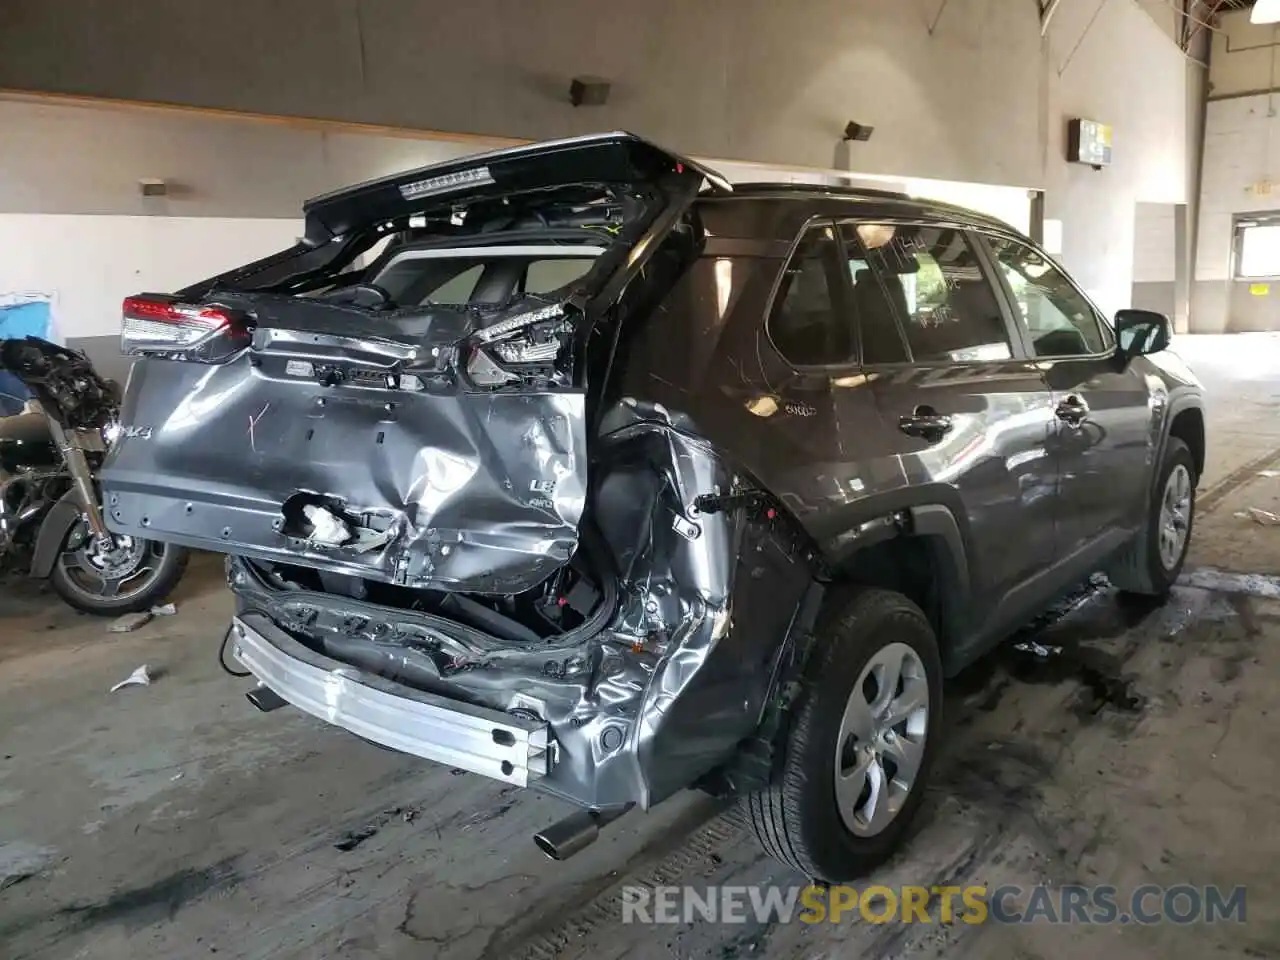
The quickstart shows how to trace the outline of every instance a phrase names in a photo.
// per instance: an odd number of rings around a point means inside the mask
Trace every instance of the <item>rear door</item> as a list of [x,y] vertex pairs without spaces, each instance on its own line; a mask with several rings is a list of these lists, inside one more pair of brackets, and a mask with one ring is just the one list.
[[1058,478],[1057,548],[1065,557],[1109,541],[1135,528],[1145,514],[1147,484],[1156,451],[1158,421],[1146,379],[1135,365],[1117,366],[1113,332],[1087,298],[1048,256],[1012,237],[988,236],[987,241],[1013,309],[1020,334],[1052,392],[1054,423],[1051,448]]
[[877,481],[882,488],[898,487],[916,501],[929,499],[950,507],[964,533],[976,609],[988,614],[1016,588],[1050,566],[1053,560],[1054,478],[1046,447],[1052,429],[1050,395],[1038,368],[1026,358],[1008,322],[977,247],[961,226],[895,220],[881,223],[853,222],[842,224],[866,380],[875,399],[880,423],[866,434],[881,446],[876,459],[895,468]]
[[[765,328],[765,343],[756,348],[754,361],[739,365],[744,406],[755,421],[743,436],[759,435],[763,451],[752,458],[757,472],[770,488],[784,490],[789,507],[808,521],[815,536],[826,545],[848,528],[840,510],[864,492],[866,465],[855,460],[861,424],[865,422],[871,400],[864,398],[866,408],[849,420],[849,402],[836,403],[841,386],[859,376],[855,331],[848,310],[848,287],[843,276],[843,260],[832,220],[819,218],[805,225],[778,280]],[[783,363],[766,355],[772,351]]]

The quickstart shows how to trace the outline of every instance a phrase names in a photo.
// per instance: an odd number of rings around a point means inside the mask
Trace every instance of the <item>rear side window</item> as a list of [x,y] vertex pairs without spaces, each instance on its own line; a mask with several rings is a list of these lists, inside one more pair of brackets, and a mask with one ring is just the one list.
[[843,226],[854,286],[854,305],[863,334],[864,362],[897,362],[903,359],[900,341],[889,335],[888,316],[896,316],[901,322],[914,362],[963,362],[1011,359],[1012,348],[996,294],[984,275],[973,246],[963,230],[921,225],[862,223]]
[[768,323],[768,331],[775,347],[790,363],[800,366],[848,363],[854,356],[853,327],[842,308],[844,290],[834,230],[830,225],[809,228],[785,268]]

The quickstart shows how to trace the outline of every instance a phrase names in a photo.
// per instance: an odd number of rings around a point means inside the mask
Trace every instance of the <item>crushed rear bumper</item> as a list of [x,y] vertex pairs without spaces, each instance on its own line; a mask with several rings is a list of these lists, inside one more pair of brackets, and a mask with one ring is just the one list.
[[312,715],[385,747],[523,787],[548,774],[554,764],[555,748],[548,723],[438,696],[365,672],[312,651],[261,617],[236,618],[232,625],[232,649],[237,660],[261,682],[287,702]]

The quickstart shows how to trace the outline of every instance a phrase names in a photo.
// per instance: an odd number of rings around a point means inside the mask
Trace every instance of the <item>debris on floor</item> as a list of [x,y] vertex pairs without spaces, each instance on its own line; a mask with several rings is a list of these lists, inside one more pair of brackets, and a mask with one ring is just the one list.
[[131,632],[150,622],[153,616],[151,612],[143,611],[123,615],[110,623],[107,628],[108,633],[124,633]]
[[177,613],[177,605],[171,602],[160,605],[153,606],[150,610],[151,615],[156,616],[171,616]]
[[1251,507],[1246,510],[1237,512],[1234,516],[1239,519],[1251,519],[1258,524],[1266,526],[1275,526],[1280,525],[1280,515],[1270,511],[1255,507]]
[[1280,470],[1270,469],[1258,471],[1258,476],[1264,478],[1271,478],[1280,477]]
[[396,806],[383,811],[376,815],[367,823],[355,829],[344,831],[332,845],[337,849],[344,852],[351,851],[375,835],[389,823],[398,818],[407,823],[413,822],[419,813],[415,807]]
[[1014,649],[1020,652],[1030,653],[1038,657],[1044,658],[1058,655],[1062,653],[1062,647],[1058,646],[1046,646],[1034,640],[1017,642],[1013,646]]
[[377,834],[379,828],[372,824],[368,824],[356,830],[347,831],[334,843],[334,847],[339,850],[345,852],[353,850],[366,840]]
[[109,692],[116,692],[126,687],[135,686],[150,686],[152,679],[147,665],[145,663],[133,671],[128,677],[111,687]]

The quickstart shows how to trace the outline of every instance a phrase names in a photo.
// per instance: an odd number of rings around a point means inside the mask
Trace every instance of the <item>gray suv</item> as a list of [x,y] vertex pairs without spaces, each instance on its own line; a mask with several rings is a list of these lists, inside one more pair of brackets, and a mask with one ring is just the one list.
[[625,133],[531,145],[407,172],[310,200],[304,240],[288,250],[169,295],[143,294],[124,302],[123,349],[134,356],[118,440],[100,477],[114,532],[225,553],[238,611],[225,641],[258,685],[249,696],[264,711],[288,703],[386,747],[571,800],[580,810],[534,838],[558,860],[584,848],[606,822],[692,786],[738,794],[765,849],[812,877],[838,882],[866,873],[894,850],[919,804],[941,736],[942,682],[1098,569],[1123,590],[1161,596],[1177,578],[1187,547],[1205,444],[1200,384],[1172,352],[1164,316],[1125,309],[1110,323],[1048,255],[1001,222],[961,209],[873,191],[727,183],[712,171]]

